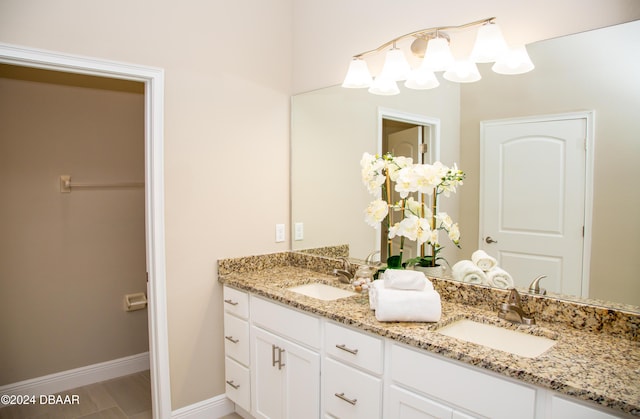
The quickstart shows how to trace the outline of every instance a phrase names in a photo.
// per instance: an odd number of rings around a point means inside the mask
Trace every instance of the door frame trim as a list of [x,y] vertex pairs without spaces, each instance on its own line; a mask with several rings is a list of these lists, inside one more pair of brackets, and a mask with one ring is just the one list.
[[0,63],[35,68],[143,82],[145,86],[145,192],[146,248],[148,279],[147,287],[148,299],[148,316],[150,368],[153,417],[158,418],[169,418],[171,414],[171,398],[168,341],[166,288],[164,213],[164,113],[164,69],[79,56],[0,43]]
[[[595,110],[580,111],[554,114],[547,114],[523,117],[518,117],[492,120],[480,121],[480,143],[483,144],[485,133],[484,127],[492,125],[501,125],[523,123],[545,122],[578,119],[585,119],[586,123],[585,142],[585,170],[584,177],[585,181],[584,200],[584,231],[582,255],[582,271],[581,286],[582,292],[580,297],[588,298],[590,279],[590,264],[592,237],[593,205],[594,172],[595,146]],[[481,221],[483,216],[482,211],[482,202],[480,202],[479,211],[479,227],[482,225]],[[479,246],[482,246],[482,232],[479,232],[478,238],[479,242]],[[481,199],[483,194],[479,194]],[[482,182],[479,187],[482,188]]]

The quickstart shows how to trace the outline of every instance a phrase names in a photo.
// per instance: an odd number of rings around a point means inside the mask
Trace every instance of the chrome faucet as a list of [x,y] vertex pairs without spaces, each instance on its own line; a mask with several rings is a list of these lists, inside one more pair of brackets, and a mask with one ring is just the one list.
[[546,295],[546,289],[542,288],[539,287],[539,284],[540,280],[547,277],[546,275],[541,275],[539,276],[533,280],[529,287],[529,292],[533,294],[544,295]]
[[531,317],[526,317],[523,311],[519,294],[515,288],[510,288],[510,293],[508,298],[508,302],[501,304],[500,309],[498,313],[498,317],[511,322],[528,325],[535,325],[535,320]]
[[337,276],[339,281],[345,283],[350,284],[353,279],[353,269],[351,264],[348,258],[343,257],[337,258],[343,262],[343,269],[337,269],[337,268],[332,271],[333,275]]
[[333,272],[332,270],[333,275],[337,276],[339,281],[348,284],[350,284],[353,278],[353,274],[350,272],[346,270],[342,269],[333,269]]
[[373,251],[366,257],[365,262],[367,265],[372,266],[380,266],[381,264],[380,260],[374,263],[373,261],[374,257],[376,254],[380,254],[380,251]]

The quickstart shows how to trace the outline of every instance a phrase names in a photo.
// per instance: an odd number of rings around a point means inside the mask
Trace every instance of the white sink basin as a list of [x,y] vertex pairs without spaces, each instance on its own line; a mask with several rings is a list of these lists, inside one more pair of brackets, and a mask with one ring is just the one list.
[[321,283],[311,283],[288,288],[288,290],[307,296],[326,301],[331,301],[355,295],[358,295],[354,292],[350,291],[328,285]]
[[537,336],[519,332],[488,324],[481,323],[466,319],[462,319],[437,330],[438,333],[458,339],[492,348],[498,350],[529,358],[534,358],[542,354],[556,344],[556,341],[545,337]]

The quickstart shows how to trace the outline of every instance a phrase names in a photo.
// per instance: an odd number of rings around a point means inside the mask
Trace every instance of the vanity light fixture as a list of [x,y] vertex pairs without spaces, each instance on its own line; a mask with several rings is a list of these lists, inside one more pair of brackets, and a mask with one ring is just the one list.
[[[495,62],[491,69],[498,74],[521,74],[533,70],[534,66],[524,46],[509,48],[502,35],[500,28],[495,22],[496,17],[492,17],[457,26],[439,27],[419,30],[393,39],[375,49],[355,55],[351,62],[342,87],[349,88],[369,88],[370,93],[381,95],[393,95],[401,93],[396,82],[404,80],[405,87],[412,89],[430,89],[438,86],[439,82],[434,73],[442,71],[445,79],[453,82],[466,83],[477,81],[481,79],[476,63],[484,63]],[[470,58],[465,59],[455,59],[450,50],[450,33],[480,25]],[[372,77],[364,57],[387,50],[382,70],[375,78]],[[422,58],[420,65],[412,70],[403,51],[395,46],[398,42],[409,38],[414,38],[410,48],[413,55]]]

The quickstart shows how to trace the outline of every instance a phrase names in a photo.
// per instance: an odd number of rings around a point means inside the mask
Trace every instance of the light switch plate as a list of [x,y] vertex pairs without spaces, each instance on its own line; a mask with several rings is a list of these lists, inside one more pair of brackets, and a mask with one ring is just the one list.
[[301,222],[296,222],[294,225],[294,240],[298,241],[303,240],[304,236],[304,230],[303,223]]
[[278,242],[284,242],[285,240],[285,225],[283,224],[276,224],[275,233],[275,241]]

